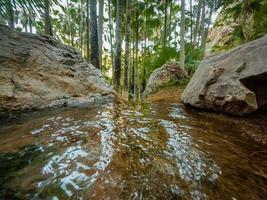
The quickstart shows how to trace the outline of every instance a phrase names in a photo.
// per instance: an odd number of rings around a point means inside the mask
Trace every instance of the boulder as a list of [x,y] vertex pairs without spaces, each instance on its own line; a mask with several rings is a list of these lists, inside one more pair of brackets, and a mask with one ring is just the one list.
[[188,76],[186,71],[180,67],[179,63],[173,62],[172,61],[165,64],[161,67],[153,71],[153,72],[150,76],[145,89],[144,93],[143,93],[145,98],[146,97],[150,94],[151,94],[161,87],[171,82],[176,82],[180,80],[184,79]]
[[236,0],[238,1],[229,1],[220,11],[212,27],[208,33],[205,56],[210,56],[216,54],[220,52],[224,52],[238,45],[254,40],[263,36],[267,33],[267,20],[266,16],[267,4],[266,0],[250,0],[242,1]]
[[16,32],[6,26],[0,25],[0,114],[3,114],[15,111],[20,111],[40,109],[53,106],[62,105],[77,105],[85,103],[110,100],[116,95],[112,89],[105,81],[100,71],[91,65],[84,61],[80,54],[70,47],[62,44],[53,38],[48,36],[42,36],[34,34]]
[[267,35],[261,38],[233,49],[228,52],[204,59],[201,63],[184,91],[182,95],[182,102],[200,108],[223,112],[235,115],[243,115],[255,112],[257,110],[267,104]]

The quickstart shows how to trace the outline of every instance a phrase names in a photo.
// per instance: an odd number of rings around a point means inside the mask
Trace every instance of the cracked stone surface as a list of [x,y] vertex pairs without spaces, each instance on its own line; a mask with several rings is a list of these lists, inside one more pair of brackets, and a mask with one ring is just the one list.
[[77,105],[85,103],[108,101],[113,99],[116,95],[112,88],[106,83],[100,71],[91,65],[84,61],[80,54],[74,49],[61,43],[53,38],[48,36],[42,36],[33,34],[16,32],[6,26],[0,25],[0,113],[4,114],[8,112],[40,109],[53,106],[64,105]]
[[243,115],[252,113],[259,109],[267,105],[267,35],[249,43],[242,45],[227,52],[207,58],[202,61],[182,95],[182,101],[186,104],[196,107],[206,109],[237,115]]
[[153,71],[153,72],[150,76],[145,89],[144,93],[143,93],[145,98],[146,97],[156,91],[157,89],[165,84],[167,84],[172,81],[174,82],[177,81],[184,79],[188,76],[186,71],[180,67],[179,63],[177,63],[172,61],[165,64],[161,67]]

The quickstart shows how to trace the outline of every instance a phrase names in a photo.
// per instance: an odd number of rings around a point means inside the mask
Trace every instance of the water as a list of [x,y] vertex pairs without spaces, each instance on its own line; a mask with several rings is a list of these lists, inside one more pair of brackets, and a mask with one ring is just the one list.
[[128,105],[120,103],[112,103],[101,106],[70,109],[28,114],[13,122],[3,123],[0,127],[0,199],[148,199],[267,199],[267,155],[265,142],[267,130],[267,115],[261,113],[255,121],[252,117],[240,119],[223,115],[206,113],[184,108],[182,104],[163,103]]

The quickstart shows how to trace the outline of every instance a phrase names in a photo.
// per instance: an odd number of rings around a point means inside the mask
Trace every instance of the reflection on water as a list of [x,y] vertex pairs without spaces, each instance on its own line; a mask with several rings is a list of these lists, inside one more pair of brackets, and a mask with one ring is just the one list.
[[[264,199],[267,194],[266,187],[267,162],[265,146],[257,145],[244,136],[243,132],[259,132],[259,127],[248,120],[240,120],[229,117],[214,115],[205,115],[187,110],[180,104],[158,104],[133,105],[115,104],[104,105],[94,108],[81,108],[45,113],[41,116],[29,116],[24,120],[17,123],[7,124],[0,127],[1,138],[0,145],[0,199]],[[264,133],[265,128],[260,127]]]

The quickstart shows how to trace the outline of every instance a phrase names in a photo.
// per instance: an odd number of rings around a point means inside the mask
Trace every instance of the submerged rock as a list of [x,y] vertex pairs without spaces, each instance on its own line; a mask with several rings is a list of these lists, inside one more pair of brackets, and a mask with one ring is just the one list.
[[151,74],[145,89],[144,93],[144,97],[145,97],[154,92],[159,88],[162,86],[171,82],[176,82],[180,80],[184,79],[188,76],[186,71],[185,70],[181,68],[179,64],[174,62],[170,62],[168,63],[167,63],[161,67],[153,71],[153,73]]
[[6,26],[0,25],[0,110],[0,114],[4,115],[8,112],[38,109],[59,105],[77,105],[85,103],[110,100],[115,94],[111,87],[106,83],[100,71],[91,65],[84,61],[80,54],[70,47],[62,44],[53,38],[48,36],[41,36],[33,34],[16,32]]
[[226,113],[237,115],[245,115],[254,112],[267,104],[267,35],[261,38],[233,49],[225,53],[208,58],[202,61],[182,95],[182,101],[187,104],[191,105],[195,107],[225,112]]

